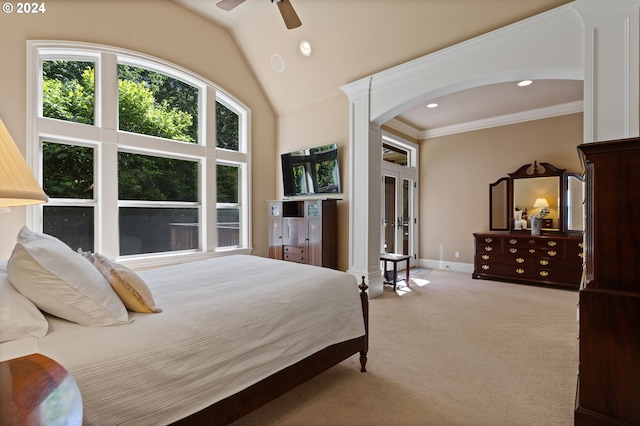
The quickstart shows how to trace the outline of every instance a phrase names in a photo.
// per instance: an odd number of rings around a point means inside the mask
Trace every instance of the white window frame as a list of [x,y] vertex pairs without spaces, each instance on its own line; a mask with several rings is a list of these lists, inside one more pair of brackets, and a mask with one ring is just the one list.
[[[41,155],[42,140],[95,147],[95,183],[94,200],[87,200],[86,205],[95,205],[95,251],[134,267],[154,266],[215,256],[219,254],[251,253],[251,236],[250,139],[251,112],[246,106],[212,82],[188,70],[157,58],[128,50],[90,43],[51,41],[27,41],[27,160],[42,184]],[[118,207],[140,204],[128,201],[118,201],[117,186],[117,154],[119,150],[142,154],[161,153],[166,157],[194,160],[199,162],[199,201],[191,204],[200,206],[200,250],[154,253],[119,257],[118,218]],[[200,89],[198,128],[199,143],[188,143],[126,132],[118,130],[118,108],[117,65],[121,63],[136,66],[162,73],[186,82]],[[41,72],[43,59],[62,59],[94,62],[96,79],[94,125],[67,122],[43,117],[41,100],[42,88]],[[216,211],[216,167],[217,163],[240,166],[239,198],[240,216],[240,246],[217,248]],[[239,151],[216,148],[216,102],[220,102],[239,116]],[[27,207],[27,226],[39,232],[43,229],[43,205]],[[77,205],[58,200],[53,200],[54,205]]]

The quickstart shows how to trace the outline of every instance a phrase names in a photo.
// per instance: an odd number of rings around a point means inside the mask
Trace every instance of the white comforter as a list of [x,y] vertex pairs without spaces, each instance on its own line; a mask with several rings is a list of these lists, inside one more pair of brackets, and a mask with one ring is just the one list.
[[130,313],[131,324],[107,327],[86,327],[51,317],[49,333],[38,341],[38,351],[56,360],[69,370],[77,382],[83,398],[85,424],[103,425],[114,424],[158,425],[176,421],[234,393],[330,345],[364,335],[364,326],[356,279],[352,275],[327,269],[245,255],[236,255],[140,272],[152,290],[156,303],[164,312],[156,314]]

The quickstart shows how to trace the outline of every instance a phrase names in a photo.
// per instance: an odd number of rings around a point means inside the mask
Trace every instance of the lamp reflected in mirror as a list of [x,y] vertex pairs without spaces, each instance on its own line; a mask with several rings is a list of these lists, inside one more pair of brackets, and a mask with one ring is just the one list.
[[535,202],[533,207],[536,208],[540,209],[539,214],[540,218],[543,218],[550,213],[549,204],[545,198],[537,198]]

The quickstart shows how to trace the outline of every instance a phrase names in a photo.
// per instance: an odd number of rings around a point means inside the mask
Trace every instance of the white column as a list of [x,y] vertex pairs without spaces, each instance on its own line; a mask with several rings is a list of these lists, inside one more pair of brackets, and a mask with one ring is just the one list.
[[362,275],[369,286],[369,297],[375,297],[383,293],[383,282],[381,274],[379,257],[380,249],[381,205],[381,153],[382,143],[380,126],[369,121],[369,79],[364,79],[342,88],[349,97],[350,107],[350,135],[349,152],[350,160],[349,219],[349,273],[354,274],[360,283]]
[[584,109],[584,141],[587,142],[626,138],[639,136],[640,104],[640,69],[639,64],[640,46],[640,27],[639,23],[640,3],[636,0],[616,0],[615,2],[591,0],[576,1],[575,8],[583,18],[585,33],[585,76]]

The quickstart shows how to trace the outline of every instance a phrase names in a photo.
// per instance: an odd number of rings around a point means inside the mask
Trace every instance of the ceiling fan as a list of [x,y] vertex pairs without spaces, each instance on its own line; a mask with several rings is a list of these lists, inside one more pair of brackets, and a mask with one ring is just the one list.
[[[301,26],[301,22],[299,18],[289,0],[271,0],[272,3],[276,2],[283,19],[287,28],[290,29],[296,28]],[[229,11],[233,9],[245,1],[246,0],[222,0],[216,3],[217,6],[224,10]]]

